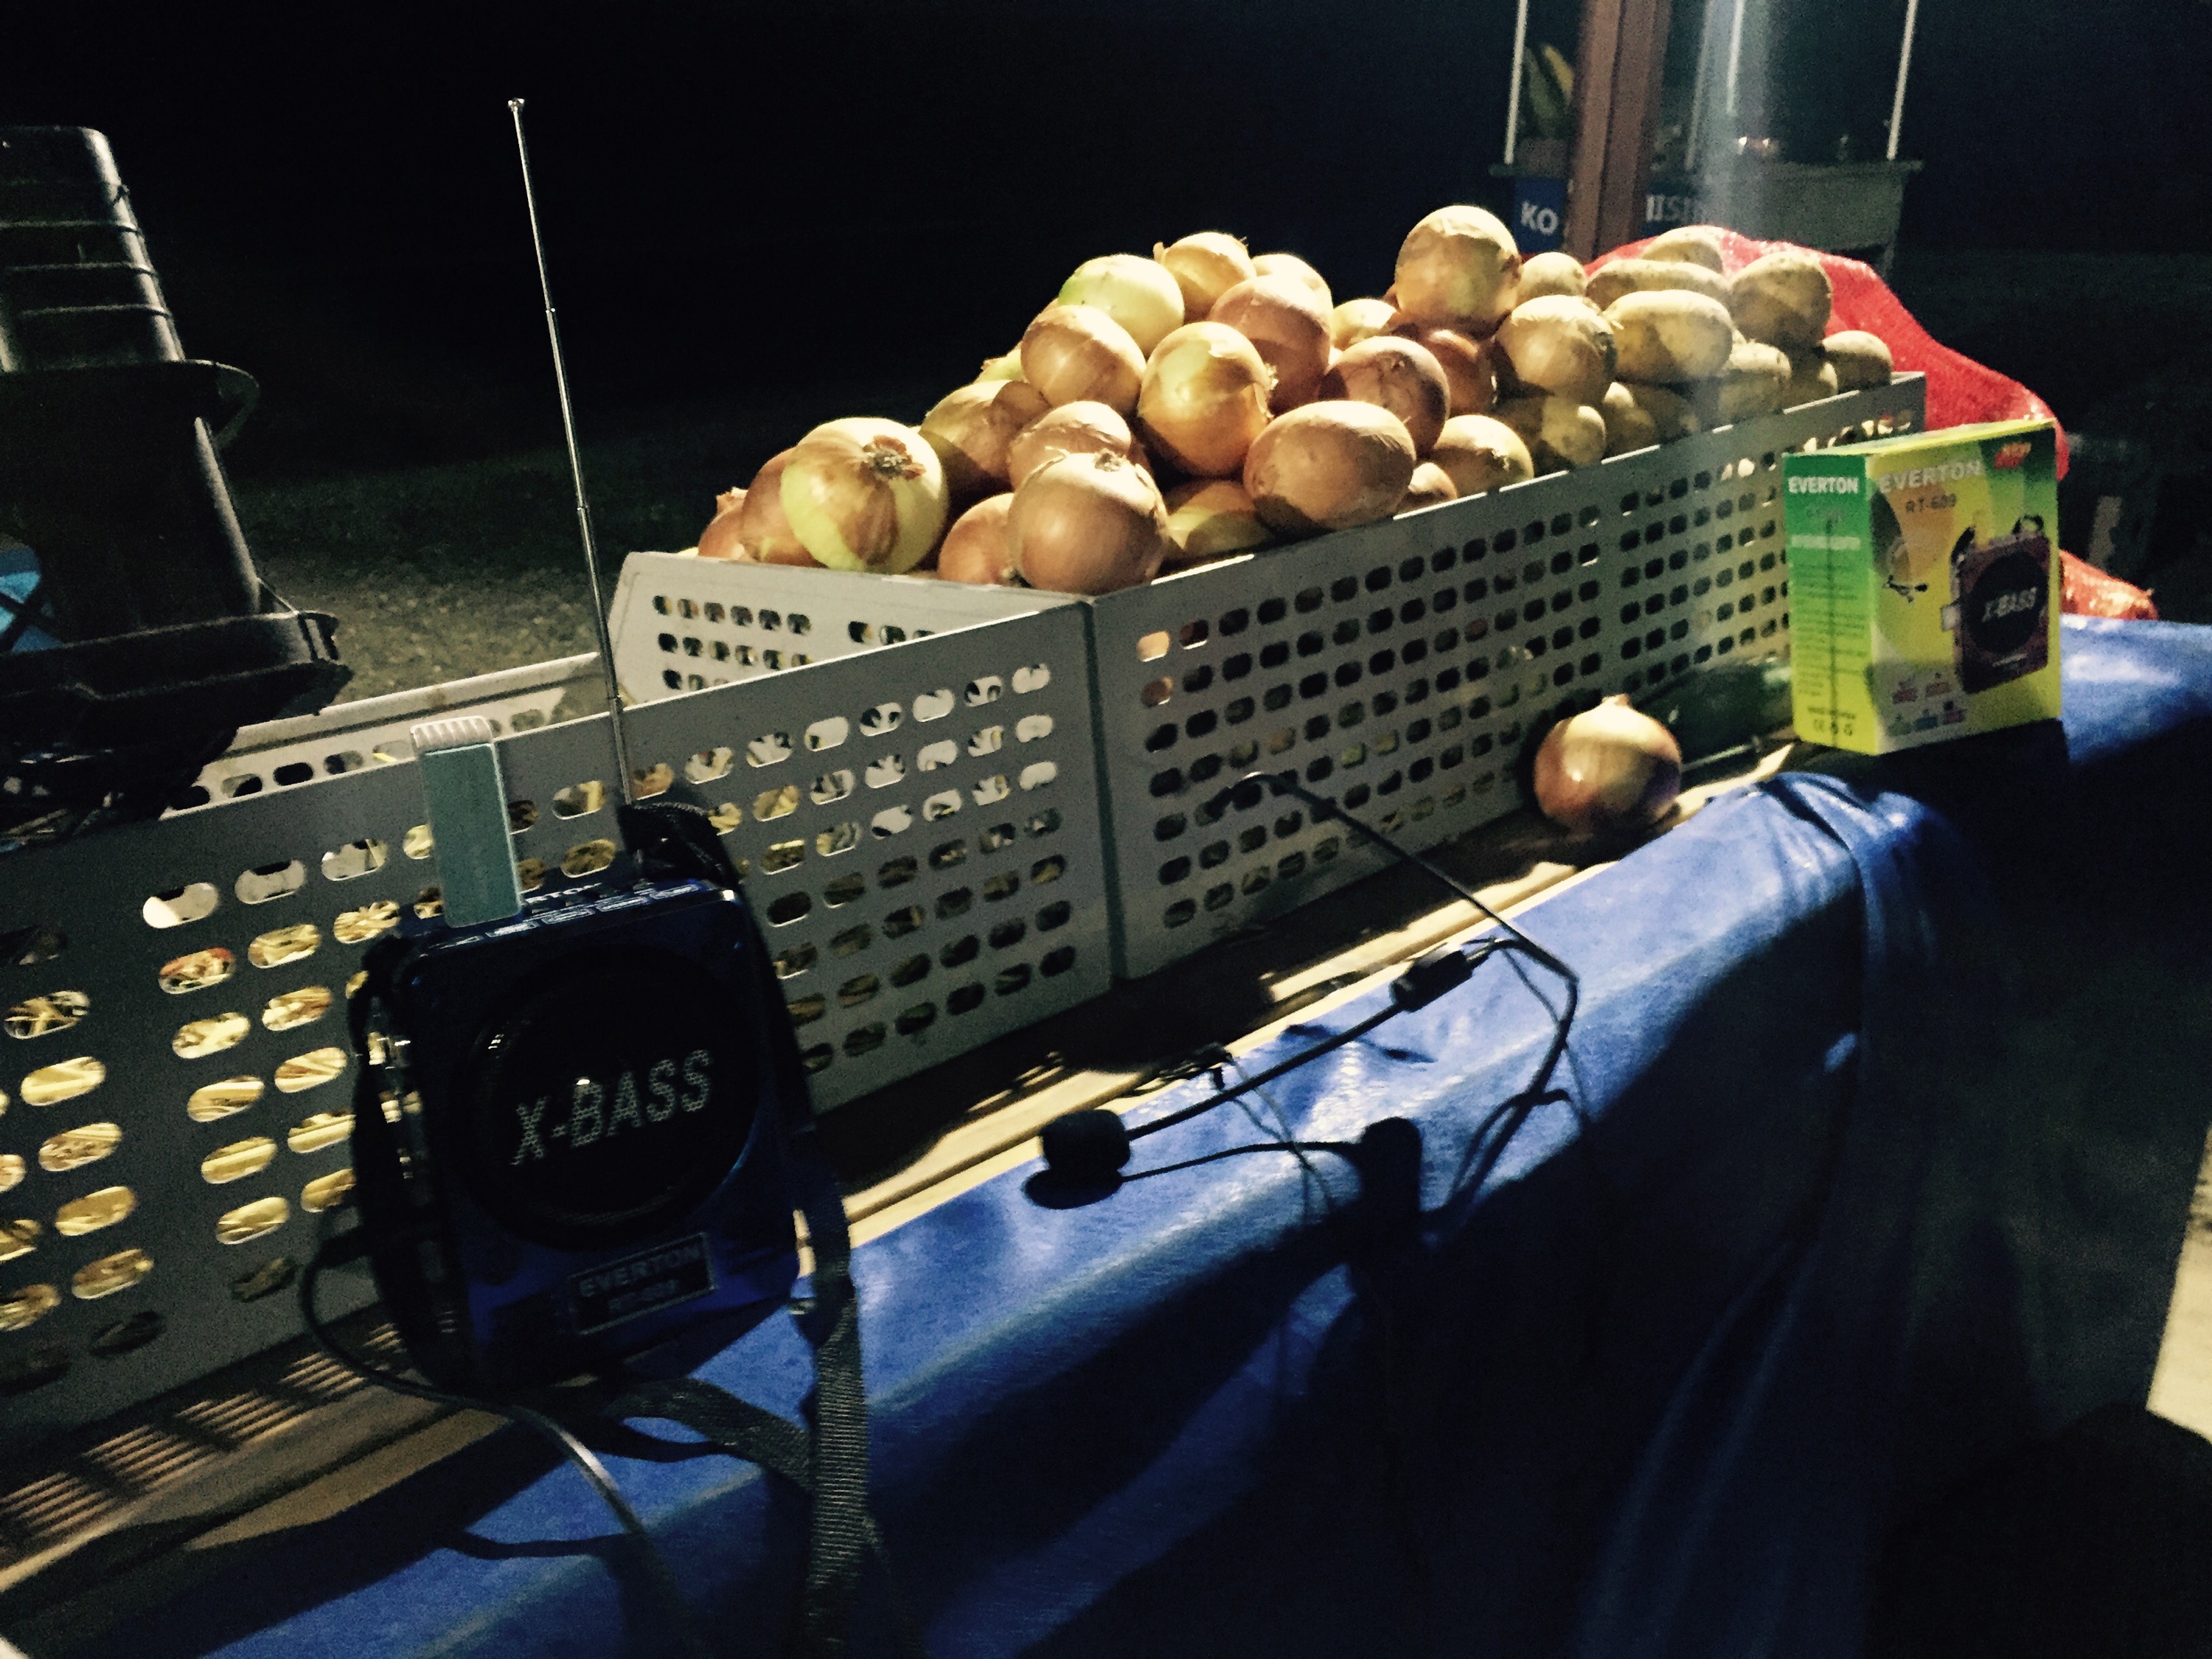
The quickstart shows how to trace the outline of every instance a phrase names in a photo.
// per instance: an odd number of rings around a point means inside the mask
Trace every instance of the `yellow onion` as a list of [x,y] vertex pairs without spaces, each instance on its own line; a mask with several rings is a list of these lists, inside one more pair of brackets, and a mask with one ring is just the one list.
[[1249,339],[1276,378],[1270,406],[1278,413],[1311,402],[1327,370],[1331,347],[1328,305],[1293,276],[1261,276],[1228,289],[1217,302],[1209,320],[1230,325]]
[[1311,264],[1297,256],[1284,252],[1259,255],[1253,259],[1254,274],[1258,276],[1283,276],[1291,278],[1309,289],[1318,301],[1324,313],[1333,309],[1334,301],[1328,284]]
[[1499,421],[1485,415],[1455,416],[1446,422],[1429,459],[1448,474],[1459,497],[1465,497],[1534,477],[1536,471],[1527,443],[1516,431]]
[[1016,571],[1006,534],[1007,519],[1013,495],[1010,490],[987,497],[963,512],[946,533],[937,559],[937,574],[944,580],[981,585],[1005,585],[1015,580]]
[[1346,349],[1322,380],[1319,395],[1324,399],[1351,399],[1382,407],[1398,416],[1406,426],[1419,453],[1425,454],[1436,441],[1449,412],[1449,387],[1443,370],[1426,348],[1411,340],[1386,336],[1367,339]]
[[1309,404],[1278,417],[1262,432],[1246,459],[1243,483],[1264,522],[1287,535],[1306,535],[1376,521],[1395,513],[1404,495],[1417,459],[1413,441],[1401,421],[1387,410],[1362,402],[1333,401]]
[[1425,327],[1405,319],[1401,313],[1400,321],[1393,331],[1396,336],[1413,342],[1425,348],[1444,372],[1449,392],[1449,413],[1453,416],[1487,412],[1495,404],[1499,388],[1495,359],[1499,355],[1455,330]]
[[1153,257],[1174,275],[1183,295],[1183,319],[1189,322],[1206,319],[1221,293],[1255,275],[1252,259],[1241,240],[1221,232],[1200,232],[1182,238],[1172,245],[1156,245]]
[[1055,456],[1030,475],[1015,492],[1008,513],[1006,536],[1017,568],[1029,586],[1054,592],[1101,594],[1141,584],[1156,576],[1170,546],[1164,505],[1150,477],[1121,457],[1109,453]]
[[1251,443],[1267,423],[1273,375],[1250,340],[1225,323],[1206,321],[1185,325],[1163,338],[1146,367],[1138,404],[1138,423],[1152,450],[1181,471],[1196,477],[1228,477],[1238,472]]
[[1583,297],[1587,278],[1586,270],[1580,262],[1564,252],[1550,251],[1527,257],[1521,269],[1518,284],[1518,303],[1525,303],[1530,299],[1552,295]]
[[1499,325],[1494,340],[1498,350],[1510,365],[1516,380],[1524,386],[1570,398],[1578,403],[1595,404],[1615,379],[1619,349],[1613,326],[1595,308],[1580,298],[1546,295],[1521,303]]
[[1545,473],[1595,464],[1605,455],[1608,435],[1602,412],[1597,407],[1553,394],[1535,393],[1501,400],[1493,411],[1497,419],[1511,427],[1522,437],[1539,471]]
[[1239,481],[1227,478],[1206,478],[1188,483],[1170,492],[1166,498],[1169,534],[1174,544],[1166,562],[1170,568],[1185,567],[1270,544],[1275,539]]
[[1449,474],[1432,461],[1424,461],[1415,468],[1399,509],[1402,514],[1455,500],[1458,493]]
[[1046,412],[1018,434],[1009,447],[1009,484],[1015,489],[1044,463],[1064,454],[1109,453],[1129,459],[1133,443],[1130,428],[1121,415],[1103,404],[1080,400]]
[[1348,300],[1335,306],[1330,314],[1331,343],[1340,351],[1364,339],[1391,332],[1400,321],[1395,307],[1385,301],[1368,298]]
[[1168,268],[1157,260],[1135,255],[1118,254],[1093,258],[1082,264],[1063,285],[1058,298],[1062,305],[1090,305],[1105,312],[1129,334],[1141,354],[1149,355],[1164,336],[1184,321],[1184,298],[1178,281]]
[[749,558],[739,537],[739,518],[747,491],[733,488],[716,496],[716,516],[699,535],[696,549],[698,557],[743,560]]
[[771,458],[751,480],[739,509],[737,532],[742,545],[755,562],[811,567],[819,564],[795,534],[784,510],[780,486],[784,472],[795,451],[787,449]]
[[1424,325],[1452,327],[1485,336],[1515,307],[1522,258],[1510,233],[1498,218],[1480,208],[1456,204],[1436,210],[1420,221],[1407,236],[1397,258],[1395,284],[1398,306],[1409,318]]
[[1126,329],[1097,307],[1055,304],[1039,314],[1024,334],[1018,350],[1024,378],[1054,406],[1085,399],[1103,403],[1125,416],[1133,410],[1144,368],[1144,356]]
[[1051,407],[1041,393],[1024,381],[1002,380],[981,381],[957,389],[942,399],[924,417],[919,430],[934,448],[944,468],[951,499],[957,503],[970,502],[995,491],[1011,488],[1007,468],[1007,451],[1016,434]]
[[1665,815],[1680,792],[1680,752],[1674,735],[1662,723],[1632,708],[1626,696],[1614,696],[1589,710],[1554,725],[1542,740],[1534,760],[1533,782],[1538,805],[1546,816],[1567,829],[1584,835],[1644,828]]
[[864,417],[834,421],[816,428],[793,451],[779,486],[782,506],[794,533],[818,562],[833,568],[900,574],[915,567],[936,546],[947,514],[946,480],[935,451],[919,431],[884,419]]
[[1024,379],[1018,349],[1003,356],[985,360],[976,377],[978,382],[1005,380],[1020,380]]

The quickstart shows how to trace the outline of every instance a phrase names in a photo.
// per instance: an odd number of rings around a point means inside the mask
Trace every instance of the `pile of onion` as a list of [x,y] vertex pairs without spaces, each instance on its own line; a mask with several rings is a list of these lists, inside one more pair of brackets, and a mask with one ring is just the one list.
[[1262,275],[1224,292],[1210,315],[1210,320],[1229,325],[1249,340],[1275,378],[1270,407],[1278,413],[1312,402],[1328,366],[1331,349],[1329,305],[1293,276]]
[[813,567],[818,563],[800,541],[785,514],[781,490],[781,478],[796,450],[787,450],[771,458],[755,476],[738,511],[736,531],[741,544],[755,562]]
[[743,546],[738,523],[747,491],[733,488],[717,495],[715,517],[700,534],[696,550],[699,557],[743,560],[749,556]]
[[1200,477],[1224,477],[1238,474],[1252,442],[1268,423],[1273,374],[1251,341],[1224,322],[1200,321],[1176,329],[1160,342],[1144,372],[1138,406],[1138,422],[1152,452],[1185,474]]
[[914,568],[934,549],[944,528],[948,507],[945,473],[933,448],[920,432],[888,420],[865,417],[834,421],[817,428],[790,453],[777,492],[791,529],[813,558],[829,568],[896,574]]
[[1435,443],[1449,413],[1449,387],[1443,368],[1426,349],[1414,341],[1380,335],[1345,348],[1320,385],[1322,399],[1349,399],[1374,404],[1395,414],[1406,426],[1419,453],[1425,455]]
[[1181,568],[1268,545],[1275,539],[1239,481],[1225,478],[1204,478],[1179,486],[1167,495],[1169,534],[1174,544],[1166,558],[1169,567]]
[[941,580],[981,585],[1008,585],[1018,574],[1006,533],[1008,514],[1013,497],[1010,491],[987,497],[963,513],[948,531],[939,550],[936,568]]
[[1479,336],[1488,334],[1515,307],[1522,258],[1510,230],[1493,215],[1479,208],[1456,204],[1438,210],[1422,219],[1407,236],[1397,258],[1394,285],[1398,307],[1418,325],[1461,328]]
[[1164,501],[1150,477],[1126,459],[1110,454],[1059,455],[1031,473],[1012,495],[1005,532],[1013,563],[1029,586],[1050,591],[1096,595],[1140,585],[1157,575],[1171,545]]
[[1146,361],[1128,331],[1103,311],[1093,306],[1054,304],[1039,314],[1024,333],[1018,351],[1024,379],[1054,405],[1084,400],[1101,402],[1125,416],[1133,410]]
[[1544,738],[1534,760],[1534,785],[1539,807],[1551,820],[1582,835],[1643,830],[1668,813],[1680,793],[1681,773],[1680,750],[1673,735],[1662,724],[1632,708],[1626,696],[1614,696],[1592,709],[1555,724]]
[[1156,259],[1118,253],[1087,260],[1064,284],[1058,297],[1062,305],[1092,306],[1106,313],[1129,334],[1140,353],[1148,356],[1163,337],[1184,321],[1185,302],[1182,290],[1174,273]]
[[939,455],[953,502],[971,502],[986,495],[1009,489],[1008,451],[1018,433],[1050,410],[1042,393],[1021,380],[981,380],[957,389],[939,402],[926,416],[919,429]]
[[1384,409],[1358,401],[1312,403],[1278,417],[1262,432],[1247,456],[1242,483],[1267,525],[1286,534],[1303,536],[1376,521],[1395,514],[1407,491],[1418,457],[1404,423]]
[[1133,437],[1129,426],[1121,415],[1103,404],[1079,400],[1052,410],[1036,418],[1017,435],[1009,447],[1009,484],[1017,489],[1035,471],[1049,460],[1063,455],[1111,453],[1127,459],[1131,453]]
[[1242,241],[1222,232],[1200,232],[1182,238],[1172,245],[1155,246],[1153,257],[1174,276],[1183,295],[1185,320],[1195,321],[1206,319],[1222,293],[1255,275],[1253,261]]

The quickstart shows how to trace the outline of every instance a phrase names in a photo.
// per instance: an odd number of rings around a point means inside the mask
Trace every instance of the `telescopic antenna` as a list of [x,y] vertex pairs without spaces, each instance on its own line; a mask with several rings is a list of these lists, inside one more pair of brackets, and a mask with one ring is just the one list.
[[601,672],[605,684],[621,801],[634,805],[634,787],[623,720],[623,707],[613,665],[611,641],[602,600],[597,551],[556,319],[536,208],[522,114],[525,101],[520,98],[507,100],[514,127],[533,247],[541,283],[567,451],[574,490],[577,517],[590,586],[592,617],[598,641]]

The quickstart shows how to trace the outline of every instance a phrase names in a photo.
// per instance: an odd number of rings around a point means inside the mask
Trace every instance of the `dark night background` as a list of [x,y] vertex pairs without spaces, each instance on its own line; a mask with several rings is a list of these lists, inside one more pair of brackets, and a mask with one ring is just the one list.
[[[871,411],[910,419],[1018,335],[1082,258],[1214,227],[1310,258],[1344,297],[1381,290],[1404,230],[1445,201],[1493,199],[1513,24],[1509,0],[826,0],[778,6],[688,0],[651,6],[398,4],[371,8],[51,8],[0,51],[0,119],[98,126],[110,136],[191,353],[238,362],[264,381],[263,409],[228,458],[258,554],[279,580],[366,629],[476,607],[488,638],[444,647],[435,626],[363,677],[368,690],[551,654],[580,642],[547,357],[504,100],[524,94],[576,397],[612,547],[688,544],[721,489],[822,418]],[[2197,342],[2212,274],[2205,170],[2212,155],[2212,8],[2198,0],[1924,0],[1903,149],[1927,163],[1911,191],[1897,286],[1940,337],[2036,386],[2074,426],[2167,395]],[[1809,8],[1886,31],[1894,4]],[[1819,49],[1784,45],[1773,59],[1781,75],[1818,73]]]

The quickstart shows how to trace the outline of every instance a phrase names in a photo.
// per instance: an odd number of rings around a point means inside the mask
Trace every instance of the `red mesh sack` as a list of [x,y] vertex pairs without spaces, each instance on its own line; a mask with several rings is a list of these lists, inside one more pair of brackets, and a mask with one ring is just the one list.
[[2063,573],[2063,613],[2131,620],[2159,620],[2159,614],[2150,594],[2061,550]]
[[[1818,251],[1798,249],[1816,255],[1829,275],[1833,289],[1833,312],[1829,332],[1860,329],[1878,336],[1890,347],[1895,368],[1926,375],[1927,424],[1931,428],[2004,420],[2057,418],[2048,405],[2024,386],[1941,344],[1927,332],[1871,267],[1861,261]],[[1716,228],[1729,275],[1767,252],[1796,247],[1791,243],[1754,240],[1729,230]],[[1616,258],[1640,255],[1650,238],[1628,244],[1591,262],[1593,270]],[[2057,433],[2057,465],[2063,477],[2070,459],[2063,425]]]

